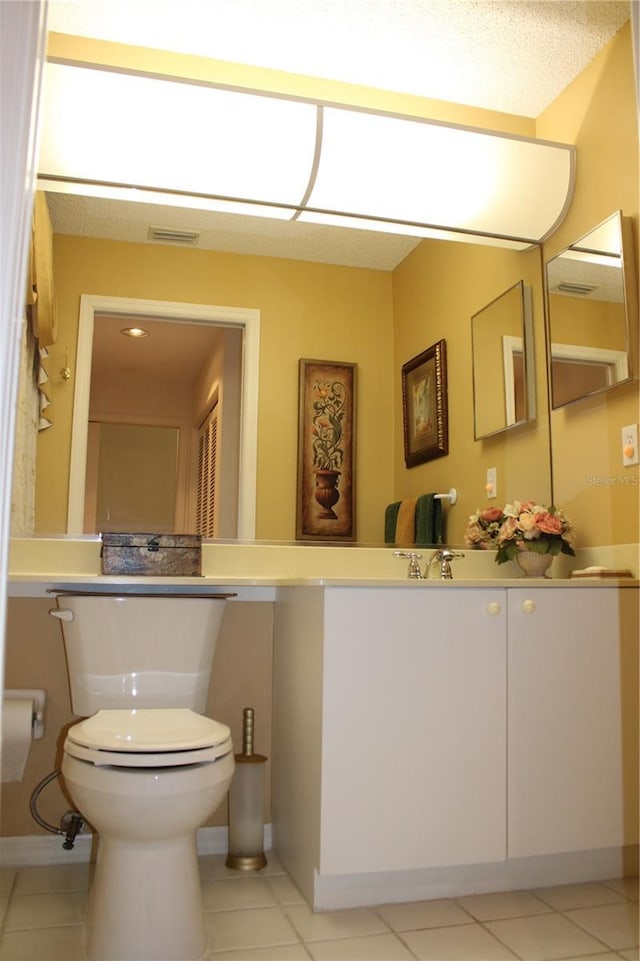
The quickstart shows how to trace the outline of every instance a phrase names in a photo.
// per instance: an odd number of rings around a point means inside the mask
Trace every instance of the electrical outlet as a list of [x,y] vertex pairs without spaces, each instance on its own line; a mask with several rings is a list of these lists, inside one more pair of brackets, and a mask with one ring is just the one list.
[[635,465],[639,463],[638,450],[638,425],[634,424],[622,428],[622,461],[624,467]]
[[487,471],[485,488],[487,499],[495,499],[497,496],[497,473],[496,468],[489,468]]

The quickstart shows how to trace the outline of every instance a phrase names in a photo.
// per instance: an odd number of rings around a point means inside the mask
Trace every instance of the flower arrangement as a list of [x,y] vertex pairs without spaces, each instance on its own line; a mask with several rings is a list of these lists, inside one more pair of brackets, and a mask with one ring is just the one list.
[[326,380],[318,380],[313,386],[316,397],[313,403],[312,425],[313,465],[315,469],[334,470],[341,471],[344,453],[341,443],[343,430],[342,425],[345,415],[346,390],[343,384],[338,381],[332,383]]
[[544,507],[532,501],[516,501],[503,507],[493,507],[477,511],[470,517],[464,539],[467,546],[485,549],[497,549],[496,562],[502,563],[515,558],[518,551],[531,551],[536,553],[556,555],[562,553],[575,556],[572,544],[574,533],[571,523],[562,510],[554,506]]

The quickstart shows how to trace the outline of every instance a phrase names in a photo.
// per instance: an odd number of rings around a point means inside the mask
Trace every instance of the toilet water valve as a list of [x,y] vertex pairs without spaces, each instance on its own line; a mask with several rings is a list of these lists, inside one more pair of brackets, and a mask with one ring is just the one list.
[[75,839],[77,835],[82,829],[84,822],[80,814],[76,811],[69,810],[61,817],[60,822],[61,833],[63,833],[65,838],[63,845],[63,849],[68,850],[73,849]]

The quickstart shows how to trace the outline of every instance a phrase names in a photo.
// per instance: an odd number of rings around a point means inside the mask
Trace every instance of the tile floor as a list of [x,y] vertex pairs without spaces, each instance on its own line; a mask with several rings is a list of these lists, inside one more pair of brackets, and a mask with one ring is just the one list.
[[[515,892],[386,905],[313,914],[273,853],[269,853],[269,866],[257,875],[243,875],[225,868],[223,854],[200,857],[205,922],[213,961],[399,961],[499,961],[510,958],[525,961],[638,961],[638,878],[588,883]],[[83,936],[89,874],[88,865],[0,868],[0,919],[2,923],[0,961],[83,961]]]

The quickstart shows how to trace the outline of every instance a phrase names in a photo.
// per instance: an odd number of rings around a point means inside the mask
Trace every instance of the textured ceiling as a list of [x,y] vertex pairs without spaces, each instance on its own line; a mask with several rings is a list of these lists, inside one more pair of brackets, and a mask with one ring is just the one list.
[[49,26],[51,30],[196,54],[230,61],[270,67],[536,117],[588,63],[629,17],[630,3],[611,0],[421,0],[55,0],[50,5]]
[[[49,7],[49,30],[196,54],[224,60],[276,68],[518,114],[535,118],[575,78],[629,17],[629,0],[374,0],[53,0]],[[49,201],[55,231],[144,242],[150,225],[201,231],[199,247],[392,270],[415,245],[416,239],[380,233],[211,214],[159,206],[115,203],[97,199],[50,194]]]

